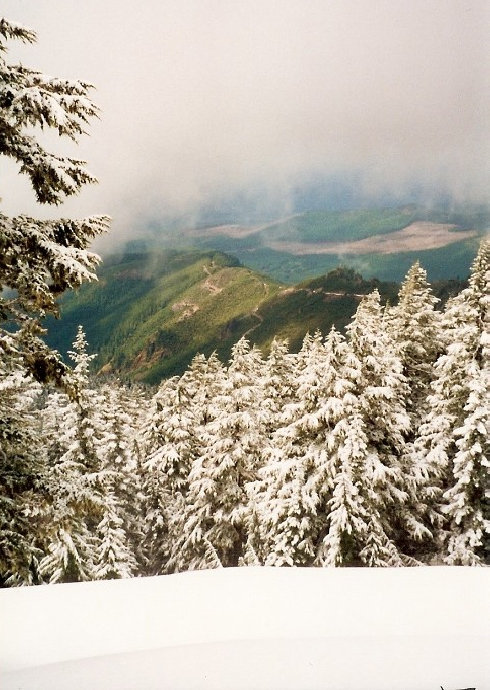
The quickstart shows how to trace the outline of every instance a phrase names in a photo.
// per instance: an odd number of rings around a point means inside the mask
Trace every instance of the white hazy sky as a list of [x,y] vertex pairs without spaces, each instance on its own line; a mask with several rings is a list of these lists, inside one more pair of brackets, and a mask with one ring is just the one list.
[[[285,195],[290,185],[314,173],[361,172],[366,189],[401,188],[408,181],[419,180],[429,188],[442,184],[461,198],[488,199],[489,167],[490,4],[483,0],[210,0],[3,0],[3,15],[38,31],[38,45],[23,47],[12,41],[7,60],[22,62],[52,75],[82,78],[97,85],[93,97],[103,114],[73,153],[89,162],[88,168],[100,178],[100,184],[66,203],[61,214],[109,213],[114,219],[114,231],[125,235],[140,218],[183,210],[226,190],[260,184]],[[12,163],[0,163],[2,210],[8,213],[34,212],[33,194]],[[66,150],[53,138],[54,150]]]

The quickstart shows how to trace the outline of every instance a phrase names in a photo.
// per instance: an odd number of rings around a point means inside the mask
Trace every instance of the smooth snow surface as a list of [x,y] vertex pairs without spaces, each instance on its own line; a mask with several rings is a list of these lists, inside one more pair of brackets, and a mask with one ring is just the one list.
[[490,689],[490,578],[488,568],[435,568],[399,569],[346,569],[246,568],[205,571],[150,578],[0,590],[0,687],[4,690],[96,690],[208,688],[230,690],[235,688],[274,689],[431,690],[474,687]]

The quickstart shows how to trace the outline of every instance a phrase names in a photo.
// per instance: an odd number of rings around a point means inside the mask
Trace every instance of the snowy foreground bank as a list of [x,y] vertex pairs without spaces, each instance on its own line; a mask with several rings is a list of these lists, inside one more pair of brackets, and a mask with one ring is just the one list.
[[240,568],[197,572],[150,578],[0,590],[0,687],[4,690],[96,690],[132,690],[210,688],[319,689],[432,690],[474,687],[480,690],[490,689],[490,571],[485,568],[319,569]]

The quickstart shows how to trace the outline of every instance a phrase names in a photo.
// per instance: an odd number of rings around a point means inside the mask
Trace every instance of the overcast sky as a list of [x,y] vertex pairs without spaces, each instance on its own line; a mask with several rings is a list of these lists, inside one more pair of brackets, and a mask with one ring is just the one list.
[[[22,62],[52,75],[82,78],[95,84],[94,100],[102,108],[102,120],[93,124],[75,152],[100,179],[100,184],[64,205],[61,214],[109,213],[114,219],[114,232],[124,235],[143,218],[185,210],[228,189],[261,185],[287,197],[288,187],[311,174],[360,171],[365,189],[398,188],[414,180],[423,182],[428,190],[442,184],[461,198],[488,199],[489,181],[489,2],[480,0],[154,0],[3,0],[4,16],[37,30],[38,44],[21,48],[13,41],[7,59]],[[21,181],[13,164],[0,163],[2,211],[36,213],[28,184]]]

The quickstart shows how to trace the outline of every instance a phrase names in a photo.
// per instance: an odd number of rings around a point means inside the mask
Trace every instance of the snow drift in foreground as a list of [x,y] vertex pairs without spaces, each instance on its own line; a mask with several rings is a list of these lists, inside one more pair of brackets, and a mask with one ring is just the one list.
[[479,690],[490,688],[488,653],[490,646],[490,580],[487,568],[432,568],[400,569],[313,569],[247,568],[204,571],[150,578],[21,588],[0,591],[0,665],[2,690],[128,689],[133,690],[206,688],[321,689],[431,690],[475,687]]

